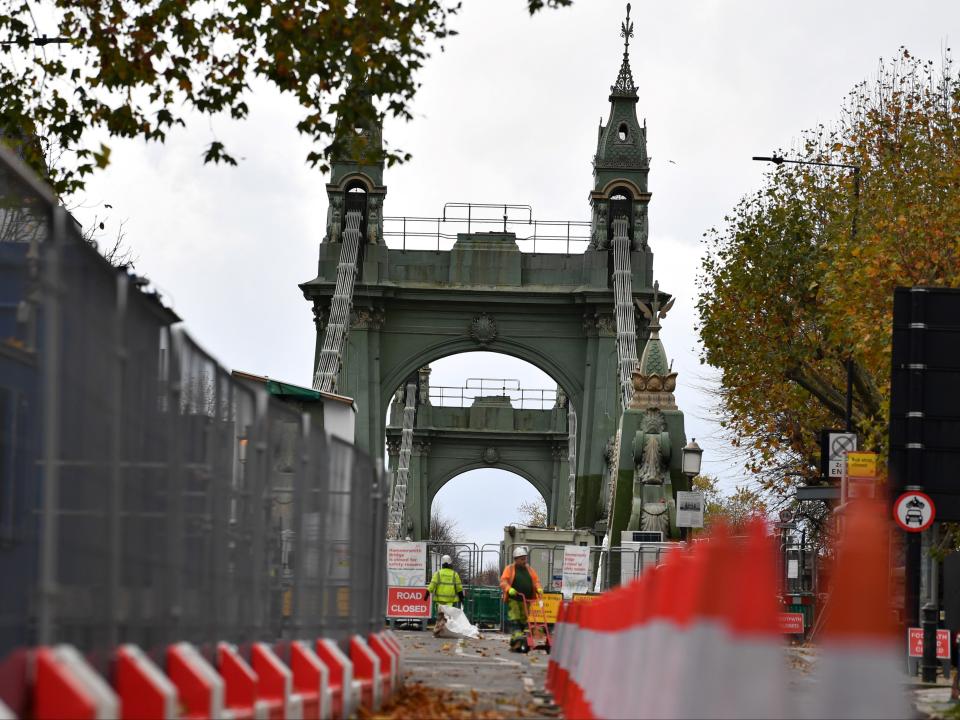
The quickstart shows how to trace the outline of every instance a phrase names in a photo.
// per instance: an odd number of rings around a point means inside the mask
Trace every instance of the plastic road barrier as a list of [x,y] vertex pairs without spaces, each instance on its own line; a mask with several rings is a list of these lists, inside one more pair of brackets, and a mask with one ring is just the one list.
[[35,654],[35,680],[33,700],[33,716],[39,720],[59,720],[66,717],[75,720],[110,720],[118,717],[119,699],[107,683],[86,662],[76,649],[68,645],[59,645],[54,647],[39,647]]
[[316,641],[314,648],[318,656],[328,668],[331,696],[331,712],[333,717],[339,720],[345,720],[351,716],[354,710],[353,697],[353,663],[333,641],[328,639],[321,639]]
[[376,655],[380,662],[380,673],[383,699],[388,698],[397,688],[397,662],[393,649],[384,638],[373,632],[367,639],[368,646]]
[[361,702],[366,709],[379,710],[381,705],[381,683],[380,660],[360,635],[353,635],[350,640],[350,658],[353,664],[355,679],[360,682],[361,694]]
[[296,693],[302,698],[303,712],[303,720],[317,720],[330,717],[329,670],[313,649],[305,642],[295,641],[290,644],[289,664],[293,675],[293,686]]
[[224,682],[211,665],[189,643],[181,642],[168,647],[166,661],[166,674],[177,690],[181,706],[181,716],[187,720],[214,720],[224,715]]
[[113,683],[120,700],[120,717],[124,720],[174,720],[178,715],[177,704],[178,700],[176,688],[155,664],[135,645],[126,644],[119,647],[116,654],[113,675]]
[[216,656],[217,668],[225,684],[225,706],[235,720],[259,720],[267,716],[266,704],[257,702],[257,675],[232,644],[221,642],[217,644]]
[[258,678],[257,691],[258,700],[265,701],[268,707],[268,716],[270,720],[291,720],[302,717],[302,699],[293,692],[293,679],[291,670],[283,663],[267,643],[257,642],[251,645],[251,664]]
[[[589,603],[570,603],[563,607],[554,628],[555,648],[548,664],[546,684],[567,718],[781,718],[785,717],[894,718],[911,716],[903,684],[901,640],[894,630],[889,600],[889,524],[884,506],[864,499],[850,503],[837,553],[834,587],[828,605],[814,683],[790,684],[778,614],[775,547],[763,521],[750,523],[746,538],[734,538],[721,526],[708,541],[672,551],[661,566],[651,568],[631,583],[608,592]],[[644,668],[627,683],[622,682],[624,668]]]

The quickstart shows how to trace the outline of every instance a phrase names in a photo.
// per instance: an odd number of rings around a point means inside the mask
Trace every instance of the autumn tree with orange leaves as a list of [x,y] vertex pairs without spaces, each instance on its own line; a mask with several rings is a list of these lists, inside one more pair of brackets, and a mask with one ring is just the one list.
[[[853,423],[863,446],[885,454],[889,405],[893,289],[898,286],[960,286],[960,89],[948,54],[941,63],[919,60],[902,48],[897,60],[881,63],[876,80],[861,82],[850,92],[837,123],[807,132],[798,152],[785,154],[788,158],[860,165],[860,200],[856,203],[850,170],[783,164],[768,172],[763,189],[739,202],[723,225],[706,233],[707,252],[698,281],[702,361],[720,369],[721,381],[717,396],[722,425],[746,455],[746,465],[767,489],[781,491],[795,483],[819,477],[818,430],[843,425],[847,359],[853,362]],[[856,212],[856,235],[851,234]]]

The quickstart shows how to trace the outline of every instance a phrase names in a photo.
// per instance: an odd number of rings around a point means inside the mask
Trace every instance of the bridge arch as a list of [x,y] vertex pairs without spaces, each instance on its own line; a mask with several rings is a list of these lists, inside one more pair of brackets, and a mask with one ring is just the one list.
[[450,471],[443,477],[431,484],[428,497],[429,505],[433,505],[437,495],[449,482],[471,471],[484,469],[499,470],[511,473],[527,481],[542,496],[549,509],[552,498],[552,490],[550,486],[550,478],[539,477],[528,468],[520,465],[503,462],[489,464],[482,462],[467,462]]
[[429,365],[438,360],[455,355],[476,352],[490,352],[516,358],[527,362],[543,372],[559,385],[577,410],[583,394],[583,386],[579,379],[569,373],[562,365],[533,345],[511,340],[505,340],[489,347],[478,347],[476,342],[468,339],[453,339],[439,342],[411,353],[407,357],[398,359],[397,364],[383,376],[381,401],[382,406],[387,407],[392,397],[410,375],[422,367]]
[[455,473],[447,480],[430,501],[430,519],[437,513],[446,519],[455,521],[464,541],[476,543],[480,545],[498,542],[502,539],[503,527],[523,520],[518,511],[520,504],[526,501],[545,502],[544,496],[529,477],[511,468],[500,466],[481,466]]

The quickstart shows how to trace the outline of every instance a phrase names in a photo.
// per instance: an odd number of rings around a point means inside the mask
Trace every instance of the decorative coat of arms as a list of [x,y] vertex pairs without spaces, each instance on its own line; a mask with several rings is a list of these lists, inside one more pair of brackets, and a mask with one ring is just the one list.
[[493,342],[497,336],[497,327],[495,319],[486,313],[481,313],[472,319],[469,332],[472,338],[481,345],[487,345]]
[[483,461],[488,464],[494,464],[498,462],[500,458],[500,455],[497,449],[493,447],[486,447],[482,452],[481,456]]

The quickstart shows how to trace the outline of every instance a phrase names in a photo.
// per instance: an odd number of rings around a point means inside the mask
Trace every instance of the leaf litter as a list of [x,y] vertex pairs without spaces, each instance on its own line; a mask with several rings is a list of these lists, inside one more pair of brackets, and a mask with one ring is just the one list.
[[[475,690],[470,691],[469,697],[438,688],[433,688],[417,682],[404,685],[384,707],[375,712],[360,707],[358,717],[362,720],[504,720],[520,717],[532,717],[537,714],[533,706],[527,708],[511,707],[509,714],[499,710],[479,708],[480,694]],[[509,702],[505,699],[497,698],[494,702]]]

